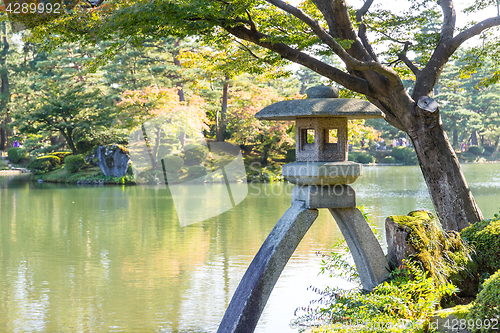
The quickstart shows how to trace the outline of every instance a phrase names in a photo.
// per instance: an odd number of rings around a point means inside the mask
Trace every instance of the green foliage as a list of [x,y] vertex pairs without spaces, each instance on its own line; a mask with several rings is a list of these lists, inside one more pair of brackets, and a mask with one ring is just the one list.
[[[368,293],[363,293],[357,290],[345,291],[337,289],[315,290],[321,294],[321,299],[314,302],[320,305],[317,309],[306,308],[307,313],[294,321],[298,323],[308,321],[313,321],[328,324],[330,328],[336,325],[350,325],[349,328],[321,331],[325,332],[423,332],[439,302],[442,297],[453,293],[456,289],[452,284],[436,285],[433,279],[421,268],[416,263],[406,262],[403,266],[391,272],[391,280],[384,282]],[[407,325],[401,325],[402,321]]]
[[204,162],[206,159],[208,155],[208,149],[206,146],[193,143],[189,144],[184,147],[184,160],[187,166],[188,165],[198,165]]
[[39,157],[29,163],[28,163],[27,167],[30,171],[35,173],[38,172],[46,172],[52,170],[56,167],[61,164],[61,160],[56,156],[46,155],[48,156]]
[[193,165],[188,168],[188,176],[190,179],[199,178],[205,176],[207,173],[207,171],[205,167],[198,165]]
[[73,173],[79,171],[82,167],[86,165],[85,159],[84,155],[71,155],[65,157],[64,162],[66,170],[67,170],[71,173]]
[[163,164],[166,172],[169,173],[175,173],[179,172],[184,164],[184,160],[181,157],[177,156],[172,155],[168,156],[163,157]]
[[47,154],[53,156],[57,156],[61,161],[65,161],[65,158],[73,153],[70,152],[60,151],[58,152],[54,152]]
[[385,156],[382,161],[382,163],[389,164],[394,164],[396,163],[396,159],[394,157],[390,156]]
[[468,150],[468,152],[469,152],[475,155],[481,155],[483,153],[484,149],[482,147],[474,146],[470,146]]
[[1,159],[0,160],[0,170],[6,170],[11,169],[8,166],[7,162],[5,160]]
[[472,308],[467,316],[467,322],[472,321],[476,324],[471,328],[472,333],[479,332],[490,332],[493,325],[497,327],[500,320],[500,270],[499,270],[484,282],[483,289],[478,295]]
[[493,219],[489,219],[478,222],[466,228],[461,231],[461,236],[467,240],[475,249],[474,261],[478,263],[479,275],[485,274],[491,274],[500,269],[500,217],[497,216]]
[[359,153],[355,159],[355,161],[359,163],[366,164],[373,163],[375,160],[375,158],[371,155],[367,153]]
[[495,151],[495,147],[493,146],[488,146],[484,147],[484,155],[486,155],[491,156]]
[[285,161],[288,163],[295,162],[296,160],[296,150],[294,149],[288,149],[286,153]]
[[402,147],[398,146],[400,147],[394,147],[391,154],[397,161],[404,164],[405,165],[414,165],[418,163],[418,161],[417,157],[413,148],[407,147]]
[[13,163],[17,163],[24,159],[28,158],[29,156],[29,152],[22,148],[17,147],[13,147],[8,150],[8,156],[9,160],[13,162]]

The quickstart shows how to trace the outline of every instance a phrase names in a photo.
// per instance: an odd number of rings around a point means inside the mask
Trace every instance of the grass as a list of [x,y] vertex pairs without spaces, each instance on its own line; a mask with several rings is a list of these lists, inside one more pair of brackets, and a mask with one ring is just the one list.
[[0,159],[0,170],[9,170],[10,168],[9,169],[8,164],[4,159]]
[[33,180],[42,180],[47,182],[62,183],[77,184],[78,182],[83,183],[92,183],[96,182],[106,184],[134,184],[133,177],[129,175],[125,175],[124,177],[106,177],[101,171],[99,167],[91,167],[85,168],[74,173],[68,172],[63,166],[45,173],[33,174]]

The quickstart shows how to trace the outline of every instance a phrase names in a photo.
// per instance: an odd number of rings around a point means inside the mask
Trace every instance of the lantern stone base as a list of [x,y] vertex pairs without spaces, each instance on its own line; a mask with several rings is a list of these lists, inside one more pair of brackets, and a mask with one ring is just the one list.
[[285,165],[282,168],[282,175],[289,181],[298,185],[340,185],[353,183],[356,179],[362,175],[362,165],[358,163],[347,161],[342,162],[296,162]]
[[355,207],[356,205],[355,192],[353,188],[348,185],[331,185],[321,186],[317,185],[303,186],[295,186],[292,191],[292,202],[297,200],[305,202],[305,207],[309,209],[318,208],[340,208]]

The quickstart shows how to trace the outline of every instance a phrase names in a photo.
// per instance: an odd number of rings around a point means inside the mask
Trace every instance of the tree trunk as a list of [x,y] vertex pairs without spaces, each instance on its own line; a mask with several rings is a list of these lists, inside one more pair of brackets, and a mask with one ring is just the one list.
[[478,131],[473,131],[471,137],[470,142],[471,140],[471,145],[476,146],[478,145],[477,132]]
[[158,126],[156,126],[156,136],[155,143],[152,154],[153,158],[153,169],[156,169],[158,165],[158,151],[160,143],[161,137],[160,139],[162,129]]
[[220,117],[219,125],[217,131],[217,136],[216,134],[217,141],[222,142],[225,140],[226,129],[227,125],[227,115],[228,99],[229,79],[226,75],[223,85],[222,99]]
[[66,141],[67,144],[72,151],[73,155],[77,155],[78,153],[75,145],[73,141],[72,134],[71,134],[69,129],[65,131],[63,130],[60,131],[62,135]]
[[417,107],[414,124],[410,136],[413,142],[420,166],[436,211],[445,229],[459,231],[473,223],[484,219],[473,197],[460,167],[459,162],[444,130],[436,103],[435,111],[423,110]]
[[7,125],[10,121],[9,109],[8,111],[7,106],[10,100],[10,87],[7,66],[6,67],[7,59],[7,55],[9,51],[10,47],[7,37],[6,22],[1,22],[0,24],[2,49],[0,55],[0,66],[5,69],[0,73],[0,114],[4,114],[5,116],[0,129],[0,150],[5,150],[8,142],[8,129]]
[[457,149],[458,147],[458,131],[459,130],[455,129],[453,131],[453,148]]
[[7,130],[4,125],[5,125],[5,121],[1,124],[0,125],[0,150],[4,151],[6,147],[7,143]]

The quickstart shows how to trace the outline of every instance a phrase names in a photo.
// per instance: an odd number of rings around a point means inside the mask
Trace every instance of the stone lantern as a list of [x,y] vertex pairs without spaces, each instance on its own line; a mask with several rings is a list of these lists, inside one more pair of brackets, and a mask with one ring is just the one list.
[[261,247],[242,279],[228,307],[217,332],[239,332],[244,333],[253,332],[270,294],[284,267],[303,237],[318,215],[317,208],[327,208],[335,219],[349,247],[364,289],[370,290],[389,277],[388,264],[381,247],[362,213],[356,208],[355,191],[348,185],[362,175],[362,165],[348,161],[348,119],[384,118],[384,114],[379,109],[369,102],[357,99],[338,99],[338,90],[332,87],[320,86],[307,89],[307,99],[282,101],[268,106],[254,116],[259,119],[272,120],[295,120],[296,162],[284,165],[282,169],[283,176],[289,181],[297,185],[292,191],[292,204],[279,220]]

